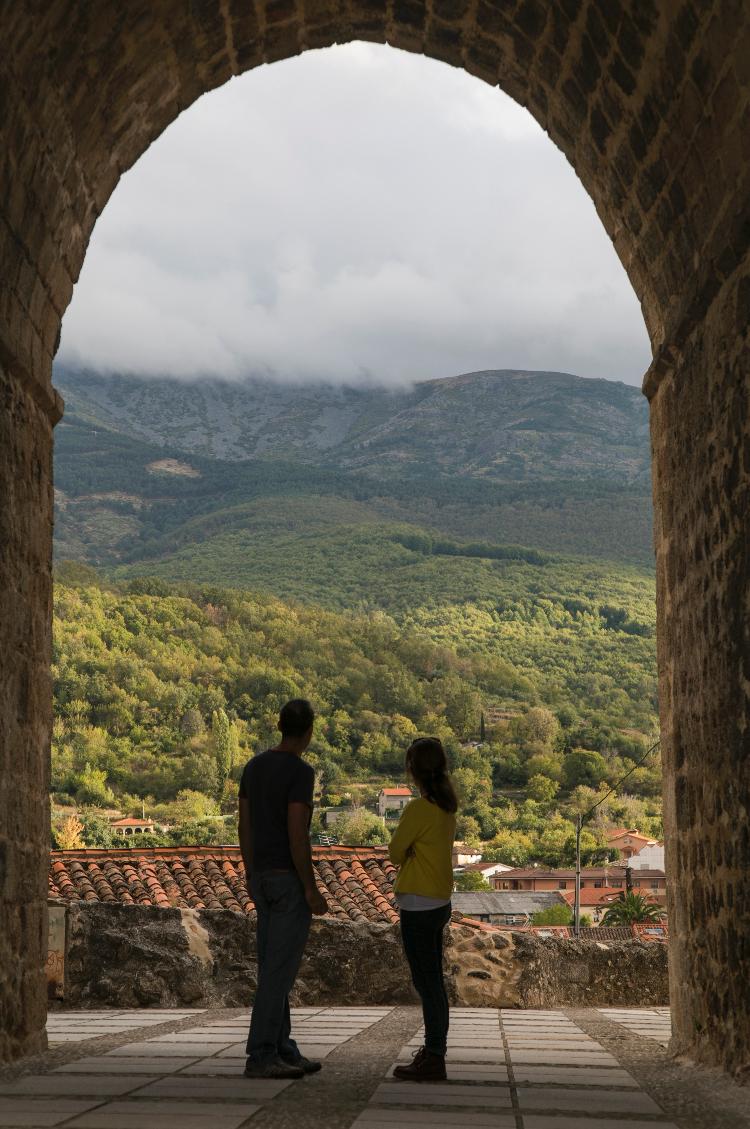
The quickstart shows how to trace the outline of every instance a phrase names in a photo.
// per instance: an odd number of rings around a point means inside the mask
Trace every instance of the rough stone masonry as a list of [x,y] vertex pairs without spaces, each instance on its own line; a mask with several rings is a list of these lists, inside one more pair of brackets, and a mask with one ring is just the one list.
[[[64,1007],[240,1007],[252,1004],[258,972],[254,918],[226,910],[191,910],[76,902],[67,905]],[[452,1004],[466,1007],[655,1006],[668,1003],[667,950],[662,943],[580,941],[497,930],[482,930],[455,922],[446,930],[445,973]],[[416,1002],[397,925],[347,922],[316,918],[293,995],[295,1006],[382,1005]]]
[[659,614],[659,660],[668,872],[674,1049],[742,1076],[750,1072],[750,775],[748,748],[750,640],[748,609],[750,437],[747,385],[750,288],[750,10],[743,0],[167,0],[72,5],[64,0],[0,4],[3,51],[0,56],[0,382],[3,408],[0,453],[0,913],[0,1057],[35,1052],[44,1040],[44,905],[50,705],[51,430],[63,408],[51,385],[52,356],[94,224],[121,176],[176,116],[204,92],[257,65],[354,38],[374,41],[439,58],[499,87],[526,106],[567,156],[590,196],[640,299],[655,355],[643,387],[651,402]]

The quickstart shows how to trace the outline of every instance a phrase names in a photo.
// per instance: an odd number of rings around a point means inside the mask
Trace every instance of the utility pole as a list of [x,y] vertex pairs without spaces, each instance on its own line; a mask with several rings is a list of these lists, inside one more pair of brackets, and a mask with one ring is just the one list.
[[[576,846],[575,850],[576,862],[575,894],[574,907],[574,935],[577,939],[580,935],[580,910],[581,858],[581,835],[583,824],[608,797],[614,793],[624,781],[629,776],[641,766],[650,755],[659,745],[659,740],[652,745],[638,762],[595,804],[585,813],[576,815]],[[632,875],[626,867],[626,889],[632,889]]]
[[582,826],[582,817],[580,813],[577,815],[576,828],[576,863],[575,886],[574,915],[574,935],[577,939],[580,935],[580,900],[581,878],[581,851],[580,847]]

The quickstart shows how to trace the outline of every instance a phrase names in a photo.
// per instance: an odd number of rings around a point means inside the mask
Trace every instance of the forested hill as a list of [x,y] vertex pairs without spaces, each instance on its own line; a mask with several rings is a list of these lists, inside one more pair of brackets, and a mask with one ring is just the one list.
[[[396,563],[416,579],[428,556],[497,560],[518,545],[539,552],[651,567],[652,543],[646,403],[635,387],[555,373],[481,372],[399,390],[206,381],[193,383],[98,376],[59,370],[55,378],[68,406],[56,433],[57,558],[72,558],[137,574],[264,587],[283,597],[287,595],[346,606],[346,599],[373,598]],[[272,555],[281,554],[286,565],[304,553],[311,581],[301,587],[299,567],[293,584],[276,578]]]
[[[318,771],[322,805],[373,803],[382,784],[402,782],[404,750],[417,733],[438,734],[447,746],[461,799],[459,836],[481,844],[487,857],[520,865],[536,859],[547,865],[571,864],[575,817],[630,769],[628,794],[610,797],[599,811],[605,821],[661,834],[659,759],[636,769],[654,730],[653,592],[628,590],[606,576],[580,576],[564,596],[533,596],[520,580],[502,608],[493,604],[416,610],[400,622],[382,613],[333,612],[251,593],[141,579],[121,586],[95,580],[84,566],[62,566],[55,589],[54,714],[52,785],[57,843],[61,819],[75,806],[83,813],[84,843],[107,846],[108,824],[96,812],[112,808],[174,824],[180,843],[235,841],[237,777],[250,754],[273,741],[279,706],[291,696],[310,696],[319,715],[309,758]],[[350,827],[351,843],[387,839],[379,820],[369,816]],[[601,821],[584,831],[585,858],[603,858],[607,850]],[[630,620],[612,602],[631,607]]]

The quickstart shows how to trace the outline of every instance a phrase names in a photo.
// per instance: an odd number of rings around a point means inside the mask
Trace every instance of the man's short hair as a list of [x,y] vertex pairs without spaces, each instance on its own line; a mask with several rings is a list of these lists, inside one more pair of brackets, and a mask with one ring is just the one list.
[[304,699],[293,699],[285,704],[282,708],[279,717],[279,728],[283,736],[296,737],[301,737],[305,735],[314,723],[315,714],[310,702]]

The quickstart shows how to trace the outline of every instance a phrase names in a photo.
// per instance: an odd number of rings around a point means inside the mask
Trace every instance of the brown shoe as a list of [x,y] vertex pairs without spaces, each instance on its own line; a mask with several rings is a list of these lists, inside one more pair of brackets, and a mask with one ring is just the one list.
[[445,1056],[435,1054],[428,1051],[423,1047],[418,1050],[414,1056],[412,1064],[395,1066],[393,1074],[395,1078],[405,1081],[424,1082],[446,1081],[447,1077],[445,1062]]

